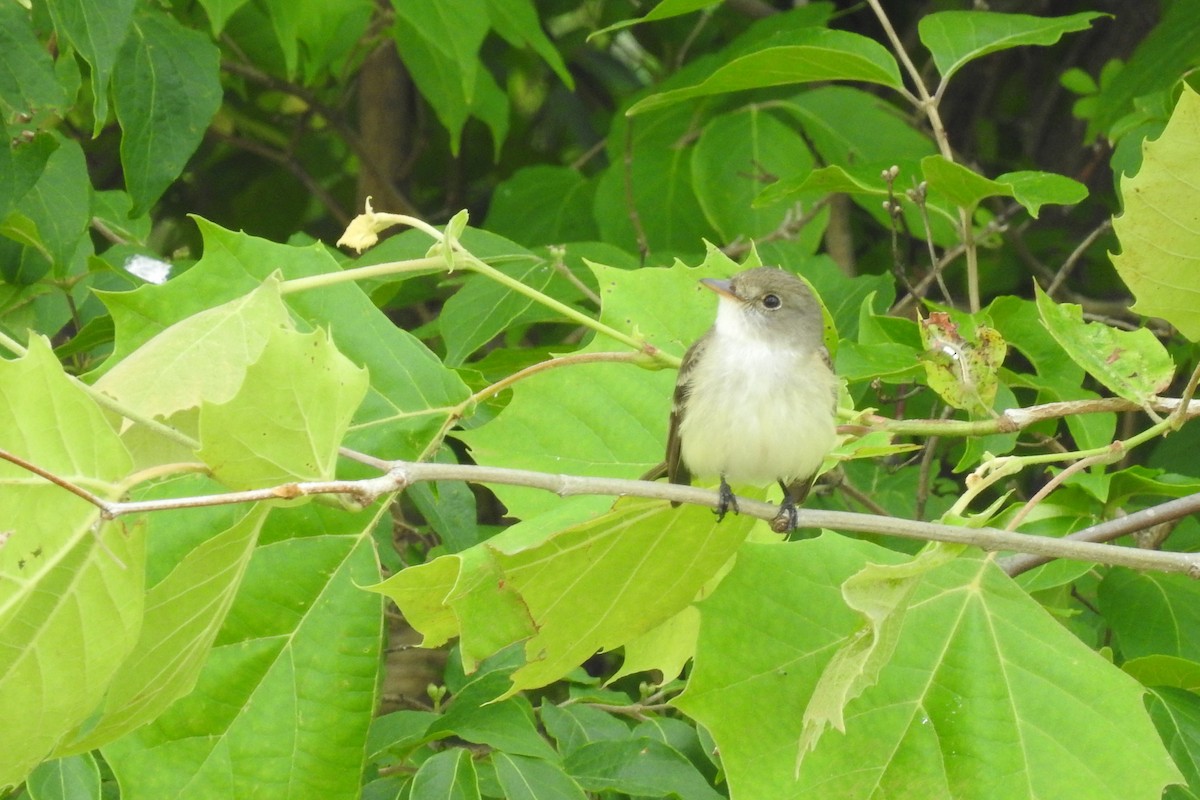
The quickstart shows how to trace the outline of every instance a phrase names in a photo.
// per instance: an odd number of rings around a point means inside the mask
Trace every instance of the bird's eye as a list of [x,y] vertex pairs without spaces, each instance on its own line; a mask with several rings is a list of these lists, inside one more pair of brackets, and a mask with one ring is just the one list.
[[778,295],[772,293],[768,293],[762,299],[762,305],[769,310],[774,310],[779,308],[782,304],[782,302]]

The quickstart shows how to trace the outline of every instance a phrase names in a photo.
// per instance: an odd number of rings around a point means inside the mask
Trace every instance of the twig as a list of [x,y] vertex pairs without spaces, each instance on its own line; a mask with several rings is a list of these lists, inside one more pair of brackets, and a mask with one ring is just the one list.
[[1058,290],[1067,279],[1080,259],[1089,247],[1099,238],[1110,230],[1112,226],[1111,218],[1106,218],[1103,222],[1090,232],[1068,257],[1064,262],[1045,291],[1048,296],[1054,297]]
[[[716,508],[722,499],[717,492],[696,487],[627,479],[598,478],[472,465],[392,461],[385,475],[361,480],[298,482],[257,490],[146,501],[108,502],[60,477],[46,479],[99,507],[102,519],[165,510],[293,499],[320,494],[342,494],[362,506],[421,481],[460,481],[524,486],[553,492],[561,496],[590,495],[632,496],[673,501]],[[1200,554],[1151,551],[1096,543],[1087,538],[1091,528],[1064,539],[1023,534],[991,528],[971,528],[858,513],[804,509],[798,511],[798,527],[831,529],[888,535],[918,540],[958,543],[993,551],[1009,551],[1167,572],[1181,572],[1200,578]],[[1191,505],[1175,501],[1130,516],[1119,521],[1123,534],[1200,510],[1200,494],[1190,496]],[[740,513],[768,521],[776,518],[780,509],[771,504],[748,499],[739,500]],[[0,457],[28,469],[29,462],[1,449]],[[44,469],[34,473],[46,478]]]
[[[1108,542],[1121,537],[1200,513],[1200,492],[1128,514],[1122,517],[1087,527],[1058,540],[1064,542],[1093,543]],[[1010,575],[1015,576],[1048,562],[1054,558],[1039,554],[1022,554],[1002,559],[999,565]]]

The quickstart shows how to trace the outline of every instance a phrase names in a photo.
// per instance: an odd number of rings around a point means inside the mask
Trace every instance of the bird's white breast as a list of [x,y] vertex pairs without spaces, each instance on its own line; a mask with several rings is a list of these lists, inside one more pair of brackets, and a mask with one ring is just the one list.
[[732,303],[720,302],[715,334],[711,337],[703,357],[695,364],[680,429],[681,457],[691,472],[698,476],[724,476],[729,482],[762,485],[778,480],[787,482],[814,474],[835,442],[833,410],[835,380],[818,351],[780,348],[777,342],[764,342],[758,331],[748,329],[747,315]]

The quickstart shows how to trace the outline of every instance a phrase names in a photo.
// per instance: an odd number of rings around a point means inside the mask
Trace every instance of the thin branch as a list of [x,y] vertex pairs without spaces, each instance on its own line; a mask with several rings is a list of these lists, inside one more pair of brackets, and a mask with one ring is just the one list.
[[[1102,543],[1200,513],[1200,492],[1128,514],[1120,518],[1093,525],[1061,538],[1061,542],[1092,543]],[[1039,554],[1022,554],[1003,559],[1000,566],[1010,575],[1015,576],[1048,562],[1054,558]],[[1189,572],[1194,578],[1196,573]]]
[[[454,481],[525,486],[554,492],[560,496],[589,495],[631,496],[680,502],[715,508],[721,503],[718,492],[695,487],[628,479],[598,478],[471,465],[392,461],[385,475],[367,479],[288,483],[264,489],[147,501],[109,502],[58,476],[46,478],[46,470],[30,470],[97,506],[103,519],[164,510],[294,499],[320,494],[339,494],[362,506],[384,496],[394,494],[419,481]],[[798,526],[889,535],[918,540],[958,543],[993,551],[1009,551],[1165,572],[1181,572],[1200,578],[1200,554],[1151,551],[1096,543],[1086,538],[1091,528],[1064,539],[1023,534],[991,528],[971,528],[858,513],[804,509],[798,511]],[[1200,510],[1200,494],[1190,496],[1191,505],[1175,501],[1147,511],[1160,511],[1147,517],[1143,511],[1118,521],[1126,533]],[[776,518],[780,509],[771,504],[744,498],[739,501],[740,513],[769,521]],[[28,469],[31,463],[0,449],[0,457]],[[1170,507],[1179,510],[1174,516],[1158,510]]]
[[1045,291],[1048,296],[1053,297],[1070,275],[1074,268],[1086,251],[1094,242],[1111,229],[1112,222],[1111,217],[1106,219],[1085,237],[1064,262]]

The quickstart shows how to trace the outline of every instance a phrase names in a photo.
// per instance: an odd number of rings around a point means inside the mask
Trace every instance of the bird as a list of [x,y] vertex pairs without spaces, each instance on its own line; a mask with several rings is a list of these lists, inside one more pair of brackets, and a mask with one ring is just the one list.
[[797,522],[796,504],[803,502],[822,463],[836,442],[837,381],[823,338],[823,309],[806,282],[778,267],[757,267],[740,272],[728,280],[704,279],[701,284],[717,293],[719,300],[715,323],[686,351],[676,381],[665,456],[669,482],[688,485],[693,477],[720,479],[717,513],[719,522],[731,508],[737,514],[737,502],[729,483],[763,485],[777,481],[784,494],[779,513],[771,524],[775,530],[792,530]]

